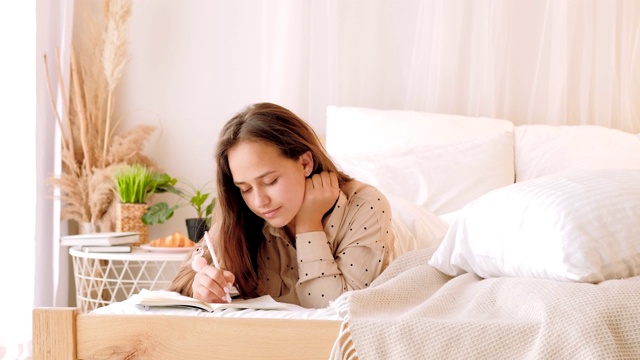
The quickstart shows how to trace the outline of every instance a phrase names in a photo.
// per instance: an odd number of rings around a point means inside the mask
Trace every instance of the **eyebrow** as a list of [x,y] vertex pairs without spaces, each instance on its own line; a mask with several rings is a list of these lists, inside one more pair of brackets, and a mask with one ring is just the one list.
[[[276,170],[269,170],[271,171],[267,171],[258,176],[254,178],[254,180],[258,180],[265,177],[266,176],[276,172]],[[243,181],[238,182],[234,181],[235,186],[236,185],[240,185],[245,184],[247,183]]]

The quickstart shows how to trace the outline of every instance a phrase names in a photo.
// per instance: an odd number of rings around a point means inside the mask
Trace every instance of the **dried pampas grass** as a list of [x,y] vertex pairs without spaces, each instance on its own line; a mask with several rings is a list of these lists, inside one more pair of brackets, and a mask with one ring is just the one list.
[[[74,220],[80,223],[90,223],[101,226],[101,230],[110,231],[113,227],[112,210],[116,197],[114,193],[115,185],[111,175],[114,167],[123,164],[143,164],[153,169],[157,168],[156,163],[143,154],[144,146],[156,128],[149,125],[140,125],[128,131],[116,133],[120,120],[113,120],[114,93],[122,77],[127,59],[127,30],[131,12],[131,0],[104,0],[103,26],[98,18],[89,18],[88,29],[78,52],[71,50],[69,97],[64,99],[62,112],[58,112],[55,103],[46,54],[44,58],[45,73],[52,107],[62,136],[61,147],[62,173],[50,179],[51,184],[60,190],[59,198],[61,202],[63,219]],[[59,94],[66,96],[67,88],[62,80],[59,55],[56,51],[56,70],[59,80]]]

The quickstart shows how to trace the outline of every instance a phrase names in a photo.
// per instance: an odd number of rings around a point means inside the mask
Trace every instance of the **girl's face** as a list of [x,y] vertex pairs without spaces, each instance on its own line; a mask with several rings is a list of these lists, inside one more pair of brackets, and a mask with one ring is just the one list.
[[262,218],[274,227],[295,226],[293,222],[304,200],[306,176],[310,175],[313,165],[311,153],[307,152],[295,160],[283,157],[275,146],[268,143],[252,141],[242,141],[231,148],[228,152],[228,160],[234,183],[238,187],[247,206],[258,216]]

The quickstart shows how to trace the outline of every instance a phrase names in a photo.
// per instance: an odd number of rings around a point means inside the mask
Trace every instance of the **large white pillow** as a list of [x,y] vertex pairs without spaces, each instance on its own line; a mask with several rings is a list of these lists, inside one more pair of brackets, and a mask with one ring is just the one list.
[[601,169],[624,168],[640,169],[640,139],[638,135],[624,132],[619,130],[593,125],[556,126],[550,125],[521,125],[514,128],[515,144],[516,178],[517,182],[552,174],[571,169]]
[[417,147],[454,144],[477,138],[484,138],[506,132],[513,132],[514,124],[502,119],[432,113],[403,110],[388,110],[358,107],[347,107],[327,106],[326,148],[330,155],[335,155],[393,151]]
[[332,156],[335,161],[343,171],[361,181],[373,185],[384,193],[399,197],[412,202],[439,215],[459,210],[469,202],[494,189],[514,183],[513,137],[511,132],[503,132],[489,137],[475,139],[450,145],[436,146],[429,146],[385,152],[373,152]]
[[630,277],[640,275],[640,169],[604,169],[600,170],[576,170],[525,181],[492,191],[466,206],[455,219],[429,264],[452,276],[467,272],[474,273],[484,278],[504,276],[513,277],[531,277],[570,281],[597,283],[604,280]]

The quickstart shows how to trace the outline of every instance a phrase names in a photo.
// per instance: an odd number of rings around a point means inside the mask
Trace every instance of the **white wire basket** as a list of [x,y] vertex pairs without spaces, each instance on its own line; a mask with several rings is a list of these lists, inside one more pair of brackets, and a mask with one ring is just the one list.
[[76,287],[76,301],[80,312],[87,313],[97,308],[128,299],[132,295],[139,293],[141,289],[156,290],[163,290],[168,288],[184,259],[185,254],[158,254],[150,253],[140,250],[125,254],[117,253],[87,253],[71,248],[69,252],[73,260],[74,276]]

